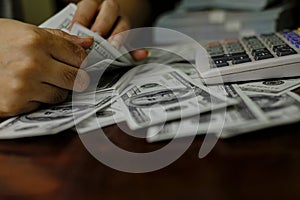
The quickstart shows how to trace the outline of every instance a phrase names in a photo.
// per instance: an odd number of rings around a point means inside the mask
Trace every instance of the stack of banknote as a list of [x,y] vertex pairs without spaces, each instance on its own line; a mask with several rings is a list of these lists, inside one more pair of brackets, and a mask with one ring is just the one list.
[[[73,4],[69,4],[65,9],[42,24],[41,27],[61,29],[76,35],[94,36],[94,44],[88,51],[87,60],[82,67],[93,77],[89,89],[82,93],[72,93],[67,101],[59,105],[45,106],[36,111],[8,119],[0,124],[0,139],[7,139],[56,134],[67,129],[73,128],[80,134],[88,133],[115,124],[126,122],[131,131],[143,129],[147,130],[147,141],[151,142],[182,137],[193,136],[197,134],[215,134],[221,137],[226,138],[256,130],[300,121],[300,97],[291,91],[300,86],[300,79],[272,80],[226,85],[216,85],[210,86],[203,84],[193,63],[194,53],[193,46],[188,44],[168,46],[167,51],[160,48],[150,48],[151,53],[149,58],[142,63],[134,61],[129,55],[125,48],[116,49],[106,40],[77,23],[70,29],[70,24],[77,7]],[[178,56],[179,51],[185,56]]]

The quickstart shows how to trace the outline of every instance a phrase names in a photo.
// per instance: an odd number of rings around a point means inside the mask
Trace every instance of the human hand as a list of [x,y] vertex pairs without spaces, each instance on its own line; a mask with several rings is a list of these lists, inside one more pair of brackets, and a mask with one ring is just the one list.
[[[0,19],[0,89],[0,118],[12,116],[31,111],[39,107],[41,103],[54,104],[59,103],[65,100],[69,90],[82,91],[89,85],[89,77],[87,73],[79,68],[86,56],[85,48],[91,47],[94,38],[90,38],[73,36],[58,30],[42,29],[35,26],[12,20],[6,19]],[[73,88],[75,80],[76,78],[76,86]]]
[[[77,23],[89,28],[103,37],[108,39],[108,40],[114,47],[119,48],[122,44],[124,42],[125,38],[124,34],[119,34],[130,29],[131,27],[129,19],[125,16],[121,14],[121,9],[119,5],[116,0],[81,0],[77,6],[77,10],[75,14],[73,19],[72,24]],[[148,55],[148,51],[140,49],[141,50],[134,50],[131,54],[135,60],[142,60],[146,59]]]

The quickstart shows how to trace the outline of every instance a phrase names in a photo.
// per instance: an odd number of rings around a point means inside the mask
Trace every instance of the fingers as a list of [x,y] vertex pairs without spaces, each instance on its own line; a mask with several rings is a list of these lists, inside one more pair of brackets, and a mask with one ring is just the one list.
[[67,40],[74,43],[79,45],[85,49],[89,48],[93,43],[94,39],[93,37],[89,36],[79,36],[71,35],[63,31],[56,29],[43,29],[45,30],[52,34],[62,37]]
[[71,23],[71,27],[74,23],[78,23],[86,27],[89,27],[91,22],[93,21],[94,17],[98,11],[100,3],[103,1],[91,0],[83,0],[78,3],[76,12]]
[[[112,32],[111,37],[115,36],[117,34],[121,33],[125,31],[128,31],[130,29],[130,25],[128,20],[126,18],[122,17],[120,17],[119,20],[114,29]],[[125,35],[126,34],[121,34],[124,35],[123,37],[125,37]]]
[[53,85],[60,88],[69,90],[73,90],[77,92],[81,92],[85,90],[88,87],[89,83],[89,75],[83,70],[72,67],[69,66],[63,63],[55,61],[52,62],[48,64],[52,67],[50,67],[46,68],[43,74],[40,78],[43,82]]
[[146,59],[149,55],[149,51],[141,49],[137,50],[136,50],[132,52],[131,53],[132,57],[137,61],[141,61]]
[[[27,113],[37,109],[40,105],[40,103],[36,102],[27,102],[24,106],[21,102],[18,106],[17,104],[11,107],[7,106],[4,109],[0,108],[0,118],[5,118],[19,115],[20,114]],[[1,104],[2,106],[2,101]]]
[[120,8],[116,1],[114,0],[107,0],[102,3],[101,8],[92,27],[91,26],[91,30],[98,33],[99,35],[104,36],[108,35],[108,34],[114,26],[120,14]]
[[[53,58],[59,61],[72,66],[75,67],[80,67],[87,55],[84,48],[79,45],[75,43],[65,39],[60,36],[54,34],[50,34],[50,38],[47,41],[47,50]],[[78,43],[82,39],[75,39],[77,38],[71,36],[67,36],[68,39],[73,40],[79,40]],[[63,36],[66,37],[66,35]]]
[[68,90],[62,89],[45,83],[41,83],[40,87],[38,89],[40,90],[35,92],[39,92],[40,95],[33,95],[33,97],[31,101],[44,103],[49,104],[53,104],[62,103],[67,98],[68,94]]
[[111,35],[108,40],[112,45],[113,46],[118,49],[121,47],[125,40],[127,36],[127,32],[124,32],[130,29],[130,27],[127,22],[128,21],[121,17],[117,24]]

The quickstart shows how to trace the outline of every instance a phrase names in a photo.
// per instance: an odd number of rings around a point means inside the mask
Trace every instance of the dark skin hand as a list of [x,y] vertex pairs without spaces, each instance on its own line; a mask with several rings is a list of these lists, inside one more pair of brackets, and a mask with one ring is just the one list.
[[[70,35],[59,30],[42,29],[35,26],[8,19],[0,19],[0,47],[0,86],[0,118],[8,117],[31,111],[37,109],[42,103],[51,104],[62,103],[66,98],[69,90],[73,90],[79,92],[84,90],[88,87],[89,81],[89,77],[87,73],[79,68],[86,56],[85,49],[91,46],[93,42],[93,38],[87,37],[79,37]],[[73,88],[76,77],[79,83]]]
[[[123,34],[119,34],[128,30],[132,27],[129,19],[124,12],[121,12],[121,8],[117,0],[81,0],[77,5],[77,10],[74,16],[72,23],[78,23],[82,25],[91,29],[92,31],[97,33],[103,37],[108,37],[108,40],[114,47],[119,48],[122,44],[125,39]],[[145,50],[140,49],[135,51],[131,52],[133,58],[138,61],[146,59],[149,53]]]

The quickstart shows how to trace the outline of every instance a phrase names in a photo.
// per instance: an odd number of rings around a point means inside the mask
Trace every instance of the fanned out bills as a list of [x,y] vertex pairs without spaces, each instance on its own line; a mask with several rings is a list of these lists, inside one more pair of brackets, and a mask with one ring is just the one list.
[[179,136],[184,137],[197,134],[205,134],[209,132],[215,133],[217,131],[232,127],[241,126],[248,124],[254,124],[260,121],[264,121],[267,119],[263,114],[260,109],[256,108],[254,103],[235,85],[227,85],[225,86],[210,86],[210,89],[216,92],[221,93],[225,93],[228,97],[236,99],[239,103],[225,110],[220,110],[213,113],[209,113],[199,116],[188,118],[182,120],[172,121],[162,125],[152,127],[148,129],[147,137],[148,141],[152,142],[157,141],[174,138],[176,134],[178,138]]
[[22,115],[8,119],[0,124],[0,139],[7,139],[27,137],[46,135],[55,134],[70,128],[74,126],[74,123],[78,123],[83,120],[87,118],[96,112],[110,105],[116,99],[116,95],[110,92],[106,92],[108,93],[103,93],[96,98],[96,104],[89,104],[89,100],[88,98],[84,101],[79,98],[78,102],[70,101],[58,105],[47,107],[31,113]]
[[128,87],[126,89],[120,96],[120,103],[123,107],[124,115],[127,116],[126,120],[129,127],[133,130],[146,127],[168,121],[180,118],[184,118],[217,109],[223,108],[236,103],[237,102],[213,92],[206,87],[202,85],[194,83],[190,78],[183,73],[172,68],[170,71],[162,72],[153,76],[143,77],[139,79],[137,78],[130,82]]
[[248,124],[244,126],[240,126],[232,127],[224,131],[222,135],[223,138],[227,138],[254,131],[266,128],[282,125],[294,123],[300,121],[300,99],[299,95],[291,92],[287,92],[287,93],[277,96],[264,95],[260,94],[261,95],[248,96],[254,103],[258,107],[259,107],[267,119],[266,121],[261,121],[257,123],[253,124]]
[[133,60],[126,51],[126,49],[122,48],[118,50],[111,45],[108,41],[96,33],[93,32],[79,24],[75,23],[72,28],[70,33],[79,36],[93,36],[94,38],[94,43],[90,49],[95,51],[89,53],[95,53],[91,55],[87,61],[87,65],[89,66],[99,62],[99,60],[109,59],[115,61],[119,61],[118,63],[122,65],[133,65]]
[[292,78],[288,79],[284,79],[268,80],[251,82],[247,83],[239,84],[239,86],[242,90],[248,94],[256,95],[260,94],[265,95],[270,95],[274,96],[280,95],[297,88],[300,86],[300,78]]
[[39,25],[39,27],[43,28],[58,29],[63,30],[67,32],[69,32],[69,29],[74,15],[77,8],[77,7],[75,4],[71,3],[58,13]]
[[[193,64],[195,57],[195,49],[189,45],[173,45],[162,48],[169,50],[150,49],[151,53],[148,59],[143,63],[134,61],[124,47],[117,49],[111,45],[108,41],[79,24],[75,24],[70,28],[73,16],[77,8],[75,4],[69,4],[66,8],[43,23],[39,27],[59,29],[78,36],[94,36],[94,43],[91,48],[87,50],[88,56],[82,67],[90,76],[91,82],[88,90],[83,93],[73,93],[65,103],[44,107],[37,111],[8,119],[0,124],[0,139],[8,139],[55,134],[73,127],[76,123],[76,130],[80,133],[85,133],[114,124],[125,121],[132,130],[143,128],[148,128],[147,135],[147,141],[152,142],[181,137],[192,136],[196,134],[215,134],[221,131],[221,137],[226,138],[261,129],[300,121],[300,97],[290,91],[300,86],[300,79],[290,79],[259,81],[240,84],[226,85],[206,86],[202,83],[198,73]],[[180,52],[185,58],[179,56],[172,52]]]
[[119,123],[125,121],[125,117],[123,114],[121,107],[117,101],[116,101],[107,107],[102,109],[95,113],[97,117],[91,117],[87,119],[76,125],[76,129],[78,133],[82,134],[108,126]]
[[188,118],[183,120],[173,121],[160,126],[154,126],[148,129],[147,138],[149,142],[161,141],[162,140],[171,139],[175,137],[183,137],[196,135],[194,133],[201,134],[214,134],[218,131],[221,131],[220,136],[222,138],[227,138],[246,133],[262,129],[296,122],[300,121],[300,96],[291,92],[286,92],[285,94],[273,96],[261,94],[248,94],[239,89],[238,85],[227,85],[225,86],[211,86],[213,90],[225,90],[228,96],[236,99],[240,99],[239,103],[227,109],[226,112],[222,110],[213,114],[207,114],[203,116]]

